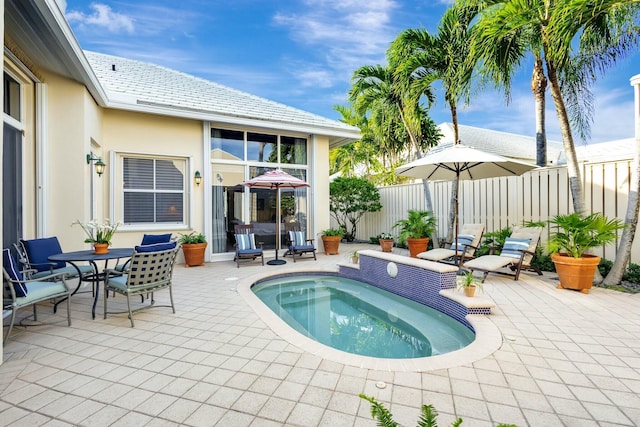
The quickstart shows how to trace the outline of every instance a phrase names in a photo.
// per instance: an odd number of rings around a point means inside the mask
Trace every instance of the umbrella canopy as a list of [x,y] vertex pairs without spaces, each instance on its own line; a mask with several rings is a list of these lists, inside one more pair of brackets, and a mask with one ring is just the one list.
[[[275,169],[247,181],[243,182],[243,185],[253,188],[272,189],[276,189],[276,204],[278,210],[280,206],[280,188],[292,188],[309,187],[308,183],[285,172],[279,169]],[[276,256],[275,260],[268,261],[267,264],[272,265],[280,265],[286,263],[286,261],[278,259],[278,255],[280,247],[280,224],[279,215],[277,215],[276,226]]]
[[[518,176],[537,167],[536,166],[476,149],[460,144],[456,144],[448,148],[426,155],[421,158],[397,168],[395,172],[399,175],[431,180],[468,180],[509,176]],[[457,242],[458,230],[458,199],[456,190],[455,211],[455,242]]]

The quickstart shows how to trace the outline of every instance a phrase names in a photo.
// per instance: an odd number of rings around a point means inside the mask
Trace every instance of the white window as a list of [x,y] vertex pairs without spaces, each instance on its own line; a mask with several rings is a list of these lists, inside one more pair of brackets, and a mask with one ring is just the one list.
[[128,154],[122,156],[122,222],[126,225],[133,225],[154,224],[163,225],[185,224],[187,220],[186,179],[188,167],[188,159],[184,158],[149,156],[139,156]]

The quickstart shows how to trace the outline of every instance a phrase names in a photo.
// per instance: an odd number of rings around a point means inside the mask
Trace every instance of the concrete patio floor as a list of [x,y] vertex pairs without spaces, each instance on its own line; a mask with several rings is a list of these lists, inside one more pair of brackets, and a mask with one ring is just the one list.
[[[401,425],[416,425],[422,404],[433,404],[439,413],[439,426],[449,425],[456,417],[463,417],[465,426],[492,426],[502,423],[530,426],[640,426],[640,296],[596,288],[588,295],[556,288],[555,275],[522,274],[519,282],[497,275],[489,275],[483,292],[497,304],[489,318],[502,334],[502,346],[489,356],[469,364],[425,372],[414,372],[366,369],[322,358],[275,335],[236,290],[237,284],[248,277],[297,270],[337,269],[336,262],[345,262],[354,248],[371,249],[376,246],[342,244],[340,256],[318,255],[318,261],[307,258],[281,266],[247,264],[238,269],[231,261],[188,268],[177,264],[174,275],[175,314],[168,308],[157,308],[135,313],[136,327],[132,329],[126,315],[112,315],[102,320],[102,294],[98,303],[96,320],[91,319],[91,293],[72,297],[72,327],[66,327],[66,318],[42,305],[38,318],[48,325],[31,328],[9,340],[4,349],[4,362],[0,369],[0,425],[23,426],[161,426],[168,425],[209,426],[374,426],[368,403],[358,397],[359,392],[372,395],[387,405]],[[167,291],[156,294],[158,303],[169,301]],[[383,390],[375,386],[380,381],[387,383]],[[117,296],[117,305],[125,300]]]

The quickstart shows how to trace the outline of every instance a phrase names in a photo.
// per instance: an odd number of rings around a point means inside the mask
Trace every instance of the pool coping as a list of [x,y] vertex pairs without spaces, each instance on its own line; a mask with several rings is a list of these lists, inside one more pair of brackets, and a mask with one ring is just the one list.
[[284,272],[263,272],[244,278],[237,283],[237,292],[271,330],[287,342],[322,358],[347,365],[362,368],[387,371],[422,372],[456,367],[472,363],[487,357],[499,349],[503,342],[500,331],[487,315],[474,314],[466,316],[467,321],[471,324],[476,333],[476,339],[466,347],[446,354],[422,358],[398,359],[377,358],[352,354],[329,347],[303,335],[288,325],[258,298],[251,290],[251,286],[257,282],[285,274],[300,273],[304,274],[323,273],[338,274],[338,269],[311,268],[307,265],[288,270]]

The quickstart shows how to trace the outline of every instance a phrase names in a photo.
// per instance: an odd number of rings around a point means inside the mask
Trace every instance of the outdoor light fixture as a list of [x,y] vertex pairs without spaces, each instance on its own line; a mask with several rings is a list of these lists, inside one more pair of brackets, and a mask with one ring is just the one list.
[[199,171],[196,171],[194,175],[194,180],[196,185],[199,186],[201,184],[202,178],[202,177]]
[[86,158],[87,164],[89,164],[93,161],[95,161],[95,165],[94,165],[96,173],[100,177],[104,172],[106,165],[102,160],[101,158],[97,157],[93,157],[93,155],[91,154],[87,154]]

